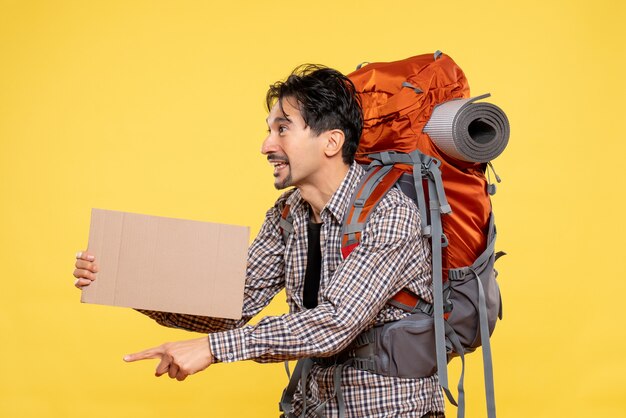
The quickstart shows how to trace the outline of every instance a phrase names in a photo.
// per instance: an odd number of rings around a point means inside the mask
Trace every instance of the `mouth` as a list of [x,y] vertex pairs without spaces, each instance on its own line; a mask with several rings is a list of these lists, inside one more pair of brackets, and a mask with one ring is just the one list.
[[284,170],[289,164],[288,159],[285,157],[272,156],[268,156],[268,160],[270,164],[274,167],[274,175],[275,177],[279,175],[280,171]]

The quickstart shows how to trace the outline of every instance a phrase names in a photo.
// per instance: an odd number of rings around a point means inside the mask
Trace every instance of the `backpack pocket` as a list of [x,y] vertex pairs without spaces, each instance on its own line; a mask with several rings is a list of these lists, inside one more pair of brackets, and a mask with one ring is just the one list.
[[417,378],[431,376],[436,372],[436,359],[434,325],[432,316],[419,312],[406,317],[400,320],[382,325],[379,329],[380,334],[376,340],[376,348],[379,366],[381,374],[406,378]]
[[476,275],[469,272],[463,279],[450,281],[451,292],[449,298],[452,304],[452,310],[448,321],[458,336],[466,352],[470,352],[481,345],[481,339],[479,321],[479,295],[478,282],[480,281],[485,298],[485,309],[490,336],[494,329],[496,322],[501,311],[501,302],[500,291],[496,279],[496,273],[493,267],[493,262],[489,262],[482,271],[476,271]]

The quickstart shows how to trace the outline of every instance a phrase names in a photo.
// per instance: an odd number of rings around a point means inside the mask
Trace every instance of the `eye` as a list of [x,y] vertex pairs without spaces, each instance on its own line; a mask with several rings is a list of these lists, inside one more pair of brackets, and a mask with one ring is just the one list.
[[281,134],[288,129],[287,128],[285,125],[280,125],[278,129],[279,134]]

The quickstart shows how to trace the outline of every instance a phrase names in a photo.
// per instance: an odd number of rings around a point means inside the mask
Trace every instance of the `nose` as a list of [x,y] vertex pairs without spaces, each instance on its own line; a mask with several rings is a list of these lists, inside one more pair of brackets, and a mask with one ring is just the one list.
[[262,144],[261,149],[261,153],[265,155],[275,152],[278,150],[277,142],[272,133],[270,133],[265,139]]

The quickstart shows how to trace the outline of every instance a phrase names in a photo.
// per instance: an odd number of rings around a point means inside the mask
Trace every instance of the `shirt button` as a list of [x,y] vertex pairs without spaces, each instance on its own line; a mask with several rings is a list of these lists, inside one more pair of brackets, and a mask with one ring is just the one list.
[[232,359],[234,358],[234,354],[232,353],[228,353],[227,355],[227,359],[231,360]]

